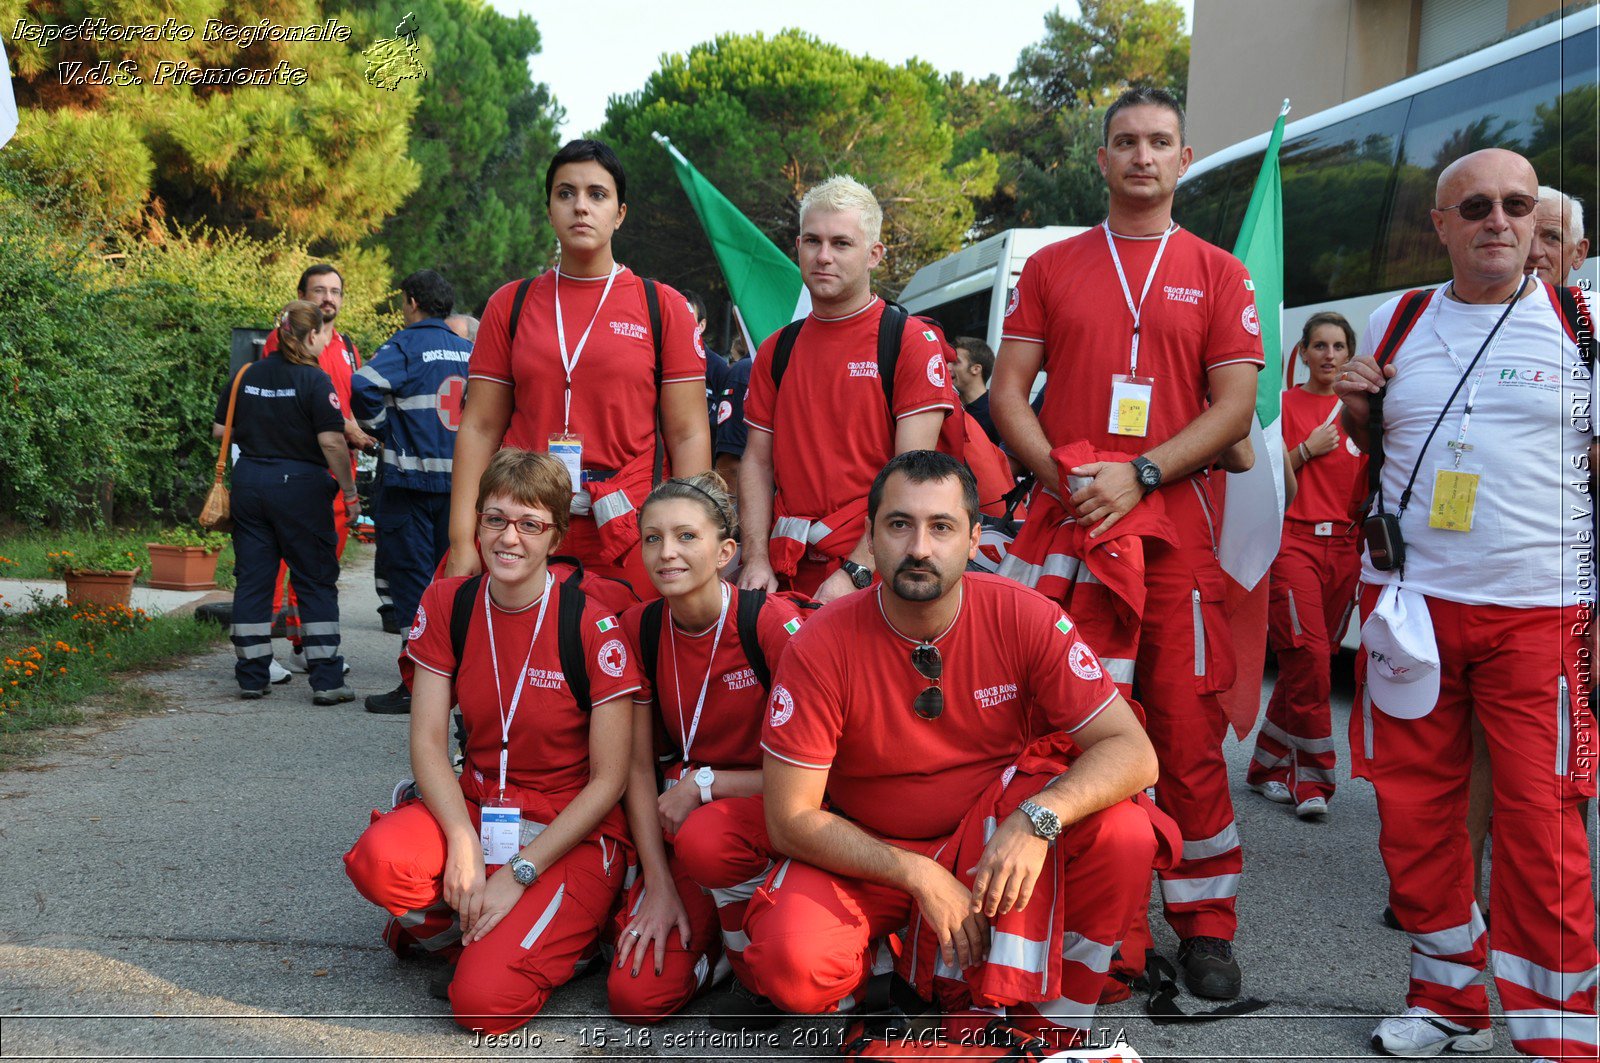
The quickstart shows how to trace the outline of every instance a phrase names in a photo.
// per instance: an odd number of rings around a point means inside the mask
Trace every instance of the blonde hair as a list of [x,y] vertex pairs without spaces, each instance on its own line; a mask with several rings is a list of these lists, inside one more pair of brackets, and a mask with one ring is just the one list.
[[801,201],[799,209],[799,220],[802,230],[808,212],[814,209],[833,212],[858,211],[861,226],[869,244],[880,243],[883,218],[882,209],[872,192],[864,185],[848,175],[836,175],[807,190]]
[[640,519],[642,524],[644,512],[656,503],[677,500],[689,501],[698,505],[721,534],[722,538],[737,538],[739,529],[736,510],[725,481],[716,471],[708,471],[691,477],[669,479],[656,486],[649,494],[640,508]]
[[549,511],[557,533],[555,542],[560,542],[568,530],[572,492],[571,480],[563,463],[549,454],[506,447],[493,456],[480,479],[476,507],[480,512],[491,497],[504,497],[530,508],[543,508]]
[[295,364],[315,366],[319,364],[320,351],[310,350],[310,338],[323,327],[323,318],[320,307],[308,301],[297,300],[289,303],[280,314],[276,326],[279,350],[287,361]]

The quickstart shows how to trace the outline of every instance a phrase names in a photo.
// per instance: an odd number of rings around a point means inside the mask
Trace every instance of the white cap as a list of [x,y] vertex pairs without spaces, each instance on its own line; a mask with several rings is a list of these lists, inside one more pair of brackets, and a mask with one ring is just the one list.
[[1438,700],[1440,684],[1440,661],[1431,618],[1424,595],[1389,584],[1383,590],[1374,610],[1361,626],[1362,651],[1366,658],[1366,683],[1371,702],[1388,715],[1403,719],[1418,719],[1430,713]]

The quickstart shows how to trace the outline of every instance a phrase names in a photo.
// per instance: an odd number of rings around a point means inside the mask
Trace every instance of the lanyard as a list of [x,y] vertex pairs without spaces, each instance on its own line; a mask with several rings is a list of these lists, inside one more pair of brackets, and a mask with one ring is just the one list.
[[1146,276],[1138,305],[1135,305],[1109,225],[1107,220],[1102,225],[1107,243],[1125,299],[1126,304],[1133,318],[1133,330],[1130,355],[1130,375],[1137,376],[1137,363],[1140,341],[1140,319],[1143,302],[1147,296],[1170,236],[1178,227],[1173,223],[1162,235],[1153,261]]
[[547,571],[545,584],[527,657],[517,675],[517,681],[508,711],[506,707],[499,673],[489,589],[489,577],[485,577],[484,599],[486,627],[497,694],[497,702],[501,723],[501,741],[499,757],[499,795],[503,802],[508,766],[509,733],[526,683],[526,673],[543,624],[553,585],[553,576]]
[[678,703],[678,720],[681,742],[681,749],[684,762],[688,764],[691,746],[696,736],[709,686],[709,681],[715,666],[715,658],[729,607],[730,593],[728,584],[724,581],[721,585],[721,608],[714,635],[707,669],[690,725],[686,733],[683,726],[683,706],[673,625],[669,615],[668,622],[669,644],[673,657],[675,691]]
[[[1453,465],[1459,470],[1463,454],[1473,449],[1465,442],[1479,389],[1495,349],[1503,335],[1499,328],[1520,300],[1526,288],[1525,280],[1480,352],[1482,356],[1482,363],[1467,393],[1462,418],[1456,439],[1445,444],[1453,453]],[[1443,300],[1436,304],[1433,317],[1433,326],[1436,336],[1455,365],[1465,373],[1470,371],[1470,365],[1464,368],[1458,356],[1438,328],[1438,317]]]
[[555,288],[555,316],[560,354],[565,372],[564,415],[564,434],[570,431],[570,410],[573,374],[578,364],[591,331],[612,288],[615,278],[623,268],[614,264],[590,322],[580,338],[576,348],[569,354],[567,345],[563,314],[559,294],[561,272],[558,264],[556,271]]

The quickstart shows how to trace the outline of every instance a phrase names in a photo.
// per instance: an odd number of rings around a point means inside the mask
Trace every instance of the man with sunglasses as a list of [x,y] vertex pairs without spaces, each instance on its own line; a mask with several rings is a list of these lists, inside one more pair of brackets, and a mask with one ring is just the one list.
[[1364,668],[1351,725],[1352,773],[1372,780],[1382,823],[1379,845],[1390,877],[1390,906],[1412,943],[1407,1010],[1378,1024],[1371,1039],[1378,1051],[1410,1057],[1493,1048],[1484,973],[1490,952],[1488,921],[1476,904],[1465,828],[1473,716],[1487,736],[1494,804],[1491,897],[1494,975],[1514,1049],[1533,1057],[1594,1059],[1597,958],[1589,848],[1578,804],[1593,795],[1596,746],[1589,637],[1594,583],[1592,504],[1586,481],[1592,377],[1561,311],[1558,290],[1523,272],[1534,233],[1538,186],[1533,166],[1510,150],[1486,149],[1462,157],[1440,173],[1431,221],[1450,258],[1451,280],[1441,288],[1392,300],[1373,314],[1362,348],[1336,384],[1349,436],[1382,462],[1368,551],[1362,570]]
[[[1012,1020],[1072,1040],[1088,1030],[1114,946],[1148,881],[1156,841],[1148,813],[1128,800],[1156,779],[1156,757],[1138,721],[1068,617],[1049,600],[1010,581],[964,569],[979,547],[978,493],[971,471],[950,456],[925,450],[898,455],[876,476],[868,498],[869,535],[881,584],[846,597],[818,614],[793,640],[777,671],[764,727],[766,821],[772,847],[785,856],[750,904],[745,958],[758,992],[789,1012],[827,1013],[861,992],[873,969],[872,942],[907,926],[913,912],[936,940],[946,988],[974,986],[991,960],[1060,988],[1053,1000],[1024,997]],[[980,857],[951,871],[938,860],[984,796],[1003,784],[996,822]],[[1027,909],[1057,935],[1035,950],[1016,950],[1017,934],[990,934],[990,922]],[[1081,751],[1069,770],[1026,776],[1023,752],[1052,744]],[[1050,899],[1032,894],[1048,855],[1067,861]],[[1018,1003],[989,996],[968,1004]]]

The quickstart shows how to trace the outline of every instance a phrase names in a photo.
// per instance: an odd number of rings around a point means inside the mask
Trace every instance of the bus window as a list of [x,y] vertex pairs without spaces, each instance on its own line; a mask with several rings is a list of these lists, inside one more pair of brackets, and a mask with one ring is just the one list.
[[1403,100],[1302,136],[1284,144],[1280,157],[1284,194],[1284,301],[1286,306],[1303,306],[1374,292],[1374,252],[1380,245],[1384,209],[1408,104]]
[[[1438,175],[1448,163],[1481,148],[1498,146],[1526,154],[1551,119],[1562,92],[1561,45],[1553,44],[1418,94],[1413,99],[1400,154],[1385,254],[1380,263],[1379,290],[1404,289],[1437,282],[1451,273],[1447,256],[1429,217]],[[1582,151],[1582,145],[1575,143],[1551,151]],[[1588,106],[1593,113],[1592,91]]]
[[1600,253],[1600,245],[1596,244],[1596,219],[1600,212],[1600,177],[1596,167],[1595,148],[1600,142],[1600,125],[1597,121],[1597,77],[1600,73],[1596,50],[1600,48],[1600,29],[1592,29],[1566,40],[1563,44],[1561,94],[1560,99],[1536,106],[1537,122],[1525,152],[1543,183],[1581,199],[1585,209],[1584,228],[1591,245],[1591,255]]
[[[1237,164],[1229,164],[1183,182],[1176,191],[1174,203],[1174,219],[1195,235],[1211,243],[1223,246],[1218,238],[1223,216],[1235,191],[1231,185],[1237,184],[1241,171]],[[1248,197],[1248,188],[1243,194]]]
[[992,288],[986,287],[978,291],[947,302],[914,311],[918,315],[932,318],[938,322],[948,338],[952,341],[959,336],[972,336],[987,341],[992,293]]

